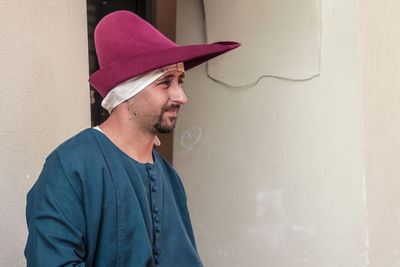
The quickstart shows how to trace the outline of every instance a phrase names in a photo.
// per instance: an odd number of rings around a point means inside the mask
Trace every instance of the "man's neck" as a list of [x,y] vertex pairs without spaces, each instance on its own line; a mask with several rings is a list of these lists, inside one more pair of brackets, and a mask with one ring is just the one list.
[[157,135],[149,133],[143,131],[135,124],[131,122],[127,122],[124,116],[110,116],[100,127],[103,132],[115,145],[129,156],[135,160],[142,163],[152,163],[153,161],[152,153],[154,142]]

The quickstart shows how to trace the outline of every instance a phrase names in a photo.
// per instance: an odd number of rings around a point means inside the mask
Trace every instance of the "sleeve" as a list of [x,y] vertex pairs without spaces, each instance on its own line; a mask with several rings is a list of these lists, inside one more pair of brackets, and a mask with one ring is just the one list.
[[83,267],[86,265],[84,261],[86,252],[85,245],[85,222],[84,209],[82,203],[81,198],[74,189],[63,171],[59,158],[54,151],[47,159],[42,171],[36,183],[27,196],[27,207],[26,211],[28,228],[29,233],[25,251],[25,256],[27,260],[27,266],[33,267],[78,266]]

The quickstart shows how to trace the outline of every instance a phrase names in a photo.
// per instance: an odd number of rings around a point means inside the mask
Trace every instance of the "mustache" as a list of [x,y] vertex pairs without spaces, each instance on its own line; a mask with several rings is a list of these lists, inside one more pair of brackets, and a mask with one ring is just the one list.
[[167,106],[166,105],[163,109],[163,112],[165,112],[170,110],[177,109],[179,110],[181,106],[182,105],[176,104],[172,104]]

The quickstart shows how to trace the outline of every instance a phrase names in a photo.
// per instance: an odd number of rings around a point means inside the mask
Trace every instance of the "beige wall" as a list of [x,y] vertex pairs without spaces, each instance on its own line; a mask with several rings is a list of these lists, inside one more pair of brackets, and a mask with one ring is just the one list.
[[61,142],[78,131],[90,126],[89,90],[87,81],[88,71],[86,5],[85,1],[29,1],[17,0],[0,2],[0,110],[2,117],[0,133],[0,241],[0,266],[26,266],[23,254],[27,232],[25,220],[25,195],[37,178],[47,154]]
[[[190,71],[185,86],[190,102],[184,108],[175,133],[175,165],[185,184],[199,251],[206,266],[267,266],[276,267],[369,266],[373,267],[400,266],[399,190],[399,130],[397,119],[400,115],[398,82],[400,34],[397,12],[400,4],[393,0],[383,4],[373,1],[322,0],[322,47],[321,76],[309,82],[294,83],[264,78],[256,87],[244,90],[229,89],[207,79],[204,65]],[[0,266],[25,266],[23,252],[27,233],[25,219],[25,196],[40,172],[45,156],[62,141],[90,125],[87,54],[86,15],[85,2],[60,0],[35,2],[18,0],[0,2],[0,111],[3,116],[0,134]],[[177,41],[181,44],[202,43],[203,39],[200,0],[178,0]]]
[[400,18],[398,14],[400,7],[400,2],[395,0],[381,2],[369,0],[359,1],[360,9],[360,38],[364,111],[366,135],[365,141],[368,214],[368,221],[370,232],[370,267],[384,267],[400,266],[400,227],[399,223],[400,217],[400,156],[400,107],[399,103],[400,97],[399,77],[400,65]]
[[[174,147],[174,163],[185,184],[199,251],[206,266],[216,266],[326,267],[330,266],[351,267],[368,266],[368,241],[364,192],[364,169],[363,130],[358,35],[358,9],[356,1],[340,0],[322,0],[322,47],[321,76],[307,82],[291,82],[265,78],[255,87],[241,90],[228,88],[207,79],[204,65],[188,72],[185,87],[189,101],[182,111],[175,134]],[[200,0],[178,0],[177,41],[181,44],[204,43]]]

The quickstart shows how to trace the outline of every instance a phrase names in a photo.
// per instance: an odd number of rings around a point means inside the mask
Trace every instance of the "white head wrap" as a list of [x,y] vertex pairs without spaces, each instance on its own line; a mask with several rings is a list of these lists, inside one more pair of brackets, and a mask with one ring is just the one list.
[[170,65],[148,72],[125,81],[119,84],[110,91],[103,100],[101,104],[109,113],[116,107],[120,104],[124,102],[137,94],[164,74],[170,71],[177,70],[185,72],[184,68],[184,64],[181,62],[174,64]]

